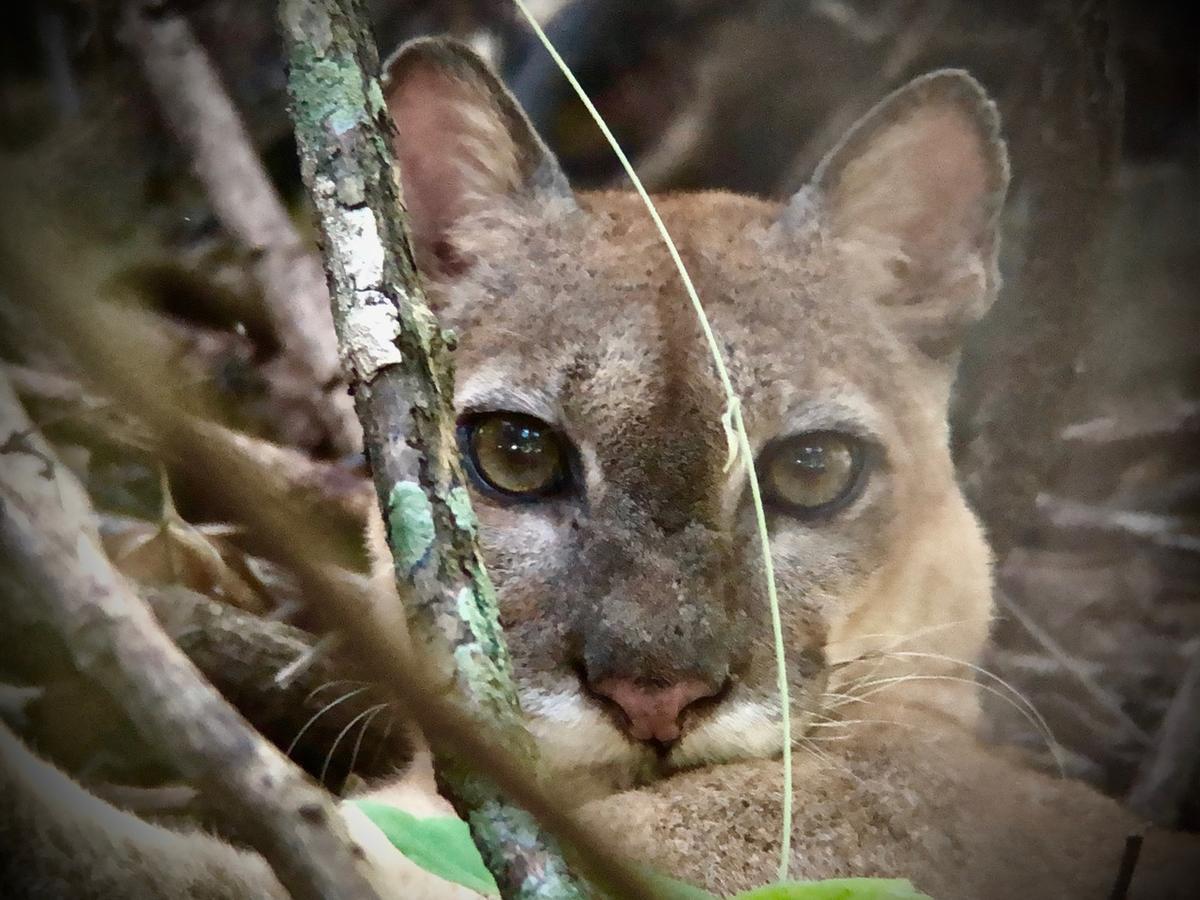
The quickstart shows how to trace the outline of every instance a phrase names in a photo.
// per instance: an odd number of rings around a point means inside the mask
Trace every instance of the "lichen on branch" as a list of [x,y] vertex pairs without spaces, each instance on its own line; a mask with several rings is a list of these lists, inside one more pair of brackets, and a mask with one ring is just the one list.
[[[476,529],[457,452],[452,396],[452,368],[446,339],[425,302],[414,263],[388,135],[390,126],[377,77],[379,58],[357,0],[281,0],[281,20],[289,66],[289,90],[303,178],[317,211],[342,360],[352,385],[374,481],[418,655],[443,675],[448,689],[499,736],[508,751],[532,767],[536,751],[522,719],[498,617],[496,597],[476,541]],[[490,782],[443,753],[439,770],[506,896],[584,896],[584,890],[567,869],[555,847],[527,813],[508,805]]]

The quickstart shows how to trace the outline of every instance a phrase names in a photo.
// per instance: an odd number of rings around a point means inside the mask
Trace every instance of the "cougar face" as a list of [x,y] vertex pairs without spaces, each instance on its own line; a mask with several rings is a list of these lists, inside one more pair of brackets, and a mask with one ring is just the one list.
[[[706,341],[669,254],[636,195],[617,192],[575,196],[507,93],[470,50],[446,41],[420,41],[400,51],[389,67],[388,99],[421,268],[440,317],[461,335],[456,360],[459,437],[525,711],[550,763],[630,781],[701,763],[778,753],[781,712],[765,571],[745,465],[725,427],[727,404]],[[851,660],[890,635],[915,636],[957,616],[974,622],[954,639],[930,638],[917,648],[974,656],[987,624],[987,550],[957,488],[947,448],[946,405],[960,330],[984,309],[994,289],[995,220],[1008,175],[993,108],[967,75],[947,72],[920,79],[880,105],[829,156],[812,184],[785,205],[720,193],[664,197],[658,205],[705,305],[741,406],[761,486],[784,634],[794,736],[820,715]]]

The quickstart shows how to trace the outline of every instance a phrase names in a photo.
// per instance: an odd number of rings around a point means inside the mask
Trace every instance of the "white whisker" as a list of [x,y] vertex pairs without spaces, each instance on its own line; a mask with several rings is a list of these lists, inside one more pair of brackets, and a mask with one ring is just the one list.
[[352,718],[336,737],[327,753],[319,775],[319,783],[324,786],[329,766],[341,741],[353,728],[359,722],[386,707],[387,704],[380,704],[371,707]]
[[313,690],[305,697],[304,702],[307,706],[317,695],[327,689],[341,685],[364,685],[367,683],[360,680],[343,679],[339,679],[324,683]]
[[1009,704],[1022,715],[1031,726],[1041,735],[1054,759],[1061,777],[1065,777],[1066,768],[1061,746],[1057,741],[1048,725],[1036,709],[1028,710],[1014,701],[1011,697],[992,685],[981,683],[971,678],[941,674],[908,674],[873,680],[865,683],[861,687],[871,689],[859,695],[859,699],[865,699],[881,691],[902,683],[918,681],[942,681],[967,684],[987,692]]
[[342,696],[331,703],[323,707],[304,724],[286,750],[285,755],[290,757],[302,737],[313,724],[327,712],[344,702],[368,690],[368,687],[361,687]]

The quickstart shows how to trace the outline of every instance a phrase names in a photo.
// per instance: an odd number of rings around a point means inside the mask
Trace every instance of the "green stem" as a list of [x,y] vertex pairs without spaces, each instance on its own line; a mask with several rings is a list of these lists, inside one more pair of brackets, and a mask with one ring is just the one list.
[[777,680],[781,709],[783,779],[782,825],[779,880],[787,880],[792,827],[793,789],[791,744],[790,699],[782,624],[767,523],[751,446],[741,413],[741,405],[727,370],[719,343],[690,276],[674,242],[653,201],[614,135],[568,66],[522,0],[513,1],[569,83],[611,147],[645,206],[664,243],[677,270],[706,340],[721,385],[726,397],[727,408],[723,421],[731,447],[737,447],[730,460],[731,465],[740,454],[747,471],[764,569],[768,601],[772,623]]

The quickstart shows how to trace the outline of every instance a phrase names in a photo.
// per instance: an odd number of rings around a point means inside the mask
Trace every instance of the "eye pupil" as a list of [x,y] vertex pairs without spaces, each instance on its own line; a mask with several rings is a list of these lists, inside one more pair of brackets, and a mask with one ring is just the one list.
[[793,455],[795,464],[806,469],[815,470],[824,470],[827,464],[825,448],[819,445],[807,444],[797,448]]
[[529,497],[545,494],[560,486],[564,472],[564,454],[561,439],[548,425],[528,416],[506,413],[494,413],[481,416],[466,426],[466,450],[473,472],[486,487],[504,494]]
[[763,469],[764,487],[769,499],[788,510],[803,513],[830,508],[851,494],[859,479],[862,467],[862,451],[860,443],[850,436],[831,432],[818,432],[787,439],[768,451]]

